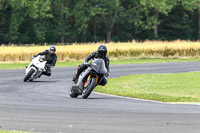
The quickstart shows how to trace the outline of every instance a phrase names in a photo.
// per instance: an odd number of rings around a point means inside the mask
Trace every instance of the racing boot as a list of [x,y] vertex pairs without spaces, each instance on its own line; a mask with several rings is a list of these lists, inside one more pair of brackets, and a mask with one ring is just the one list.
[[43,72],[42,74],[47,76],[51,76],[51,70],[48,66],[46,69],[46,72]]
[[47,76],[51,76],[51,73],[47,72],[43,72],[42,74]]
[[74,74],[72,81],[75,82],[77,82],[77,80],[79,76],[79,75],[82,71],[81,66],[78,66],[78,68],[76,74]]
[[78,78],[77,74],[74,74],[72,81],[75,82]]

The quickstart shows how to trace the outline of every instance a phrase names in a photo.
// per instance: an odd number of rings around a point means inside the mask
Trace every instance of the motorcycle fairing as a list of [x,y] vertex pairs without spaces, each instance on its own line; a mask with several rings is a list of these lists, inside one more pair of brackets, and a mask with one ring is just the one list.
[[88,67],[87,69],[82,72],[79,76],[78,81],[75,86],[78,90],[79,95],[81,95],[84,87],[83,85],[83,81],[86,76],[90,73],[91,68]]
[[103,74],[107,73],[107,69],[106,69],[104,60],[99,58],[98,58],[94,60],[92,60],[91,65],[91,67],[98,73],[96,74],[105,75]]

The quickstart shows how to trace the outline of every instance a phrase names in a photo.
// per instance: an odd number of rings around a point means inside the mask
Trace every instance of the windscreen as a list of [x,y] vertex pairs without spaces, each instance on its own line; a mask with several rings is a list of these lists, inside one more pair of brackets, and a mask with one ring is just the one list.
[[98,58],[94,60],[92,60],[91,64],[92,68],[97,72],[97,74],[105,75],[103,74],[107,73],[107,69],[106,69],[104,60],[99,58]]

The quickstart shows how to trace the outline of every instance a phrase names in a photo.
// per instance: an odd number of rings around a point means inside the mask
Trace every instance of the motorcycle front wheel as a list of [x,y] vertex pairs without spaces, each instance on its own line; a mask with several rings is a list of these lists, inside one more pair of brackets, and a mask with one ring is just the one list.
[[35,71],[32,67],[30,70],[24,78],[24,82],[26,82],[32,75]]
[[87,86],[86,87],[85,86],[82,94],[82,98],[87,99],[85,98],[89,98],[88,97],[96,86],[97,85],[96,80],[96,78],[93,78],[89,79],[88,83],[89,82]]

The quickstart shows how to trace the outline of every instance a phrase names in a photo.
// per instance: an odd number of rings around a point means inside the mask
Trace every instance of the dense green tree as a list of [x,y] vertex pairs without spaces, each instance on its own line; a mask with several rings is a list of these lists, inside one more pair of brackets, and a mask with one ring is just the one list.
[[154,30],[154,35],[155,39],[158,39],[158,24],[160,23],[159,20],[159,14],[161,14],[168,15],[168,14],[176,4],[176,0],[140,0],[141,7],[141,11],[144,12],[145,18],[146,16],[145,23],[141,22],[140,22],[141,24],[144,28],[149,29],[153,28]]
[[[32,29],[33,34],[37,37],[34,37],[40,41],[38,42],[46,40],[44,35],[45,31],[43,27],[44,26],[43,21],[44,18],[49,17],[50,17],[50,14],[46,13],[50,10],[50,1],[48,0],[28,0],[30,1],[24,0],[1,0],[0,2],[2,6],[1,9],[1,13],[4,14],[5,16],[2,15],[2,18],[0,19],[3,19],[2,24],[3,22],[7,22],[6,25],[9,25],[9,28],[7,29],[8,33],[3,37],[8,37],[4,39],[9,43],[24,43],[24,41],[22,39],[25,38],[21,36],[26,35],[26,31],[22,31],[25,33],[20,34],[19,30],[20,32],[19,26],[20,27],[25,30],[27,29],[23,27],[23,24],[27,25],[31,25],[33,30]],[[30,40],[29,38],[27,42],[31,41]]]
[[110,42],[111,41],[111,37],[112,31],[118,15],[121,9],[120,3],[121,4],[119,0],[108,0],[110,1],[105,0],[101,0],[101,2],[99,6],[105,10],[103,18],[104,22],[105,29],[106,35],[106,42]]
[[0,20],[0,44],[2,43],[6,43],[9,41],[7,40],[9,36],[9,25],[8,25],[10,22],[10,10],[8,7],[6,10],[4,6],[6,5],[5,1],[3,1],[1,0],[0,3],[0,17],[1,15]]
[[[104,11],[99,5],[100,0],[82,0],[77,3],[73,11],[74,16],[75,20],[75,27],[77,30],[78,36],[81,36],[81,40],[80,41],[86,42],[88,40],[92,40],[96,41],[96,28],[98,24],[101,24],[101,19],[104,13]],[[93,29],[93,39],[89,39],[88,36],[88,31],[90,30],[89,28]],[[89,25],[92,25],[90,28]],[[91,29],[90,33],[92,31]]]
[[192,12],[197,11],[198,15],[198,38],[200,41],[200,0],[179,0],[184,8],[187,10]]
[[140,4],[139,6],[139,0],[121,0],[120,3],[120,9],[118,13],[118,16],[116,20],[116,23],[113,28],[113,35],[112,40],[115,41],[121,41],[125,42],[128,41],[132,41],[134,39],[139,38],[136,36],[142,32],[141,28],[137,25],[137,22],[140,20],[139,13]]
[[[189,16],[187,11],[181,6],[178,6],[172,10],[168,15],[169,16],[162,15],[160,16],[160,20],[161,22],[159,26],[160,30],[159,31],[159,35],[160,35],[159,39],[164,40],[174,40],[179,39],[184,40],[184,38],[193,39],[189,37],[191,37],[192,27],[192,22]],[[180,21],[177,21],[178,20]]]
[[63,43],[68,42],[71,40],[68,38],[71,32],[70,31],[70,25],[71,27],[70,21],[72,14],[70,11],[71,10],[74,8],[72,6],[74,5],[72,0],[52,0],[51,5],[51,13],[53,17],[49,19],[48,23],[49,25],[49,29],[50,29],[47,34],[48,40],[51,42],[58,42]]
[[184,39],[185,40],[200,40],[200,0],[0,0],[0,44],[5,43],[15,43],[19,44],[30,43],[37,43],[41,44],[46,43],[61,43],[84,42],[91,42],[104,41],[108,42],[113,41],[125,41],[153,39],[168,40]]

